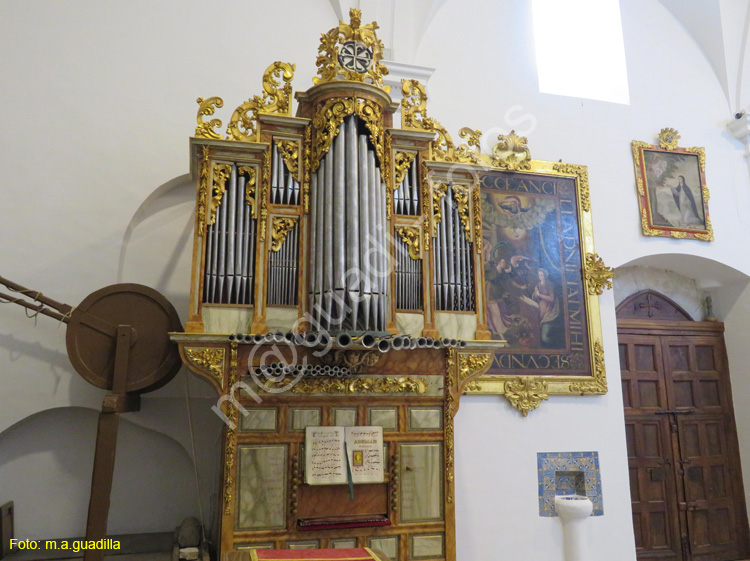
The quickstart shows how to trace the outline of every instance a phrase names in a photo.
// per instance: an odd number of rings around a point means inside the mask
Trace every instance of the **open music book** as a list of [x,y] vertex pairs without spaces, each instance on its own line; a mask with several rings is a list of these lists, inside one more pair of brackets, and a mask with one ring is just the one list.
[[305,451],[306,457],[305,483],[312,485],[348,484],[347,463],[353,483],[384,483],[383,438],[381,426],[352,426],[348,427],[326,426],[307,426],[306,431]]

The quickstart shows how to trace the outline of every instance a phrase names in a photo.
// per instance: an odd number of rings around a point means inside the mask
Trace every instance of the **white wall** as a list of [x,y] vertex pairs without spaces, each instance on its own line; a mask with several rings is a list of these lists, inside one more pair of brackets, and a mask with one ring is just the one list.
[[[188,137],[193,134],[196,96],[221,95],[225,100],[224,123],[235,106],[260,91],[261,72],[275,59],[297,63],[295,89],[311,86],[319,35],[337,23],[328,2],[223,0],[208,4],[195,0],[146,2],[6,0],[0,4],[0,154],[3,195],[0,255],[1,275],[74,305],[94,290],[115,282],[142,282],[162,291],[186,319],[193,187],[186,184]],[[701,256],[748,274],[750,262],[736,246],[748,223],[749,180],[741,146],[724,133],[728,104],[711,68],[691,37],[657,0],[631,0],[622,4],[631,104],[627,106],[540,94],[537,89],[528,3],[449,0],[437,11],[416,51],[413,63],[437,68],[429,86],[428,112],[456,135],[460,126],[480,127],[490,139],[513,128],[528,137],[533,158],[589,165],[597,253],[614,268],[642,257],[668,253]],[[525,419],[500,396],[464,397],[456,426],[456,468],[459,559],[488,555],[562,560],[560,520],[537,516],[536,452],[598,450],[601,462],[605,515],[589,520],[591,557],[617,561],[634,560],[613,295],[607,291],[601,300],[609,394],[591,398],[553,397]],[[644,238],[641,234],[629,141],[653,141],[660,128],[669,126],[680,130],[683,145],[706,146],[710,209],[716,234],[715,244]],[[20,307],[0,306],[0,432],[42,411],[63,407],[99,408],[102,392],[85,384],[67,363],[63,328],[46,318],[26,320]],[[42,449],[8,438],[0,442],[0,502],[15,499],[18,513],[34,503],[36,490],[59,478],[59,465],[47,460],[33,470],[23,469]],[[144,411],[128,416],[141,426],[157,431],[187,451],[191,449],[183,410],[177,407],[185,382],[183,376],[153,396],[144,398]],[[52,498],[46,508],[60,518],[75,510],[76,522],[62,528],[40,517],[19,516],[18,537],[51,537],[56,533],[81,534],[87,499],[85,470],[81,470],[65,501]],[[198,427],[200,463],[212,465],[219,426],[198,410],[211,400],[195,398],[193,411],[204,418]],[[69,430],[72,448],[90,447],[90,432]],[[202,497],[210,501],[215,474],[203,469]],[[150,531],[170,530],[176,511],[148,525]],[[110,525],[113,533],[132,530],[119,518]],[[136,457],[142,452],[134,441],[122,452]],[[741,326],[750,313],[743,308],[732,325]],[[208,398],[211,392],[194,383],[195,394]],[[145,507],[159,505],[158,492]],[[173,469],[165,463],[160,479]]]

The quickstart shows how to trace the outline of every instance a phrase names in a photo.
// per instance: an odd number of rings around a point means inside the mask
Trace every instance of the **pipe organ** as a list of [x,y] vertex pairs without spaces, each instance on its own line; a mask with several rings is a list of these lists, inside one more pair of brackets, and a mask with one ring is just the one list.
[[[212,383],[220,397],[216,408],[225,422],[218,530],[221,559],[247,559],[258,548],[303,548],[374,547],[398,561],[455,559],[453,456],[453,420],[461,393],[490,367],[493,351],[504,343],[489,340],[483,293],[481,209],[473,141],[456,148],[440,124],[426,116],[424,87],[406,80],[402,105],[393,102],[382,78],[387,73],[375,24],[363,25],[359,11],[352,10],[350,23],[341,22],[322,37],[313,86],[292,98],[293,64],[274,62],[263,74],[263,94],[249,98],[233,111],[224,134],[215,112],[224,105],[219,97],[200,98],[196,134],[191,140],[191,168],[197,189],[189,317],[184,333],[172,333],[186,366]],[[307,485],[306,427],[367,425],[383,427],[383,482],[353,485],[353,499],[338,485]],[[401,128],[393,127],[394,114],[401,109]]]

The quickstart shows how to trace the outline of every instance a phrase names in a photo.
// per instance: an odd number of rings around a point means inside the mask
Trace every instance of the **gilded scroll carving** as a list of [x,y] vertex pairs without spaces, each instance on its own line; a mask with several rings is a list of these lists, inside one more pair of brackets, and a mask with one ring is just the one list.
[[213,170],[213,195],[211,205],[209,220],[209,224],[214,224],[216,220],[216,213],[223,199],[223,196],[226,190],[226,182],[230,175],[231,171],[231,166],[228,164],[222,164],[214,163]]
[[596,340],[593,345],[593,373],[592,371],[593,380],[584,382],[578,382],[570,384],[570,391],[573,393],[578,393],[582,395],[589,394],[603,394],[607,393],[608,389],[606,378],[606,373],[604,359],[604,352],[602,343]]
[[601,257],[594,253],[590,253],[585,255],[584,268],[584,277],[588,293],[592,295],[601,295],[604,289],[611,289],[614,276],[614,272],[612,268],[605,265]]
[[522,376],[515,380],[505,382],[505,396],[508,401],[526,417],[529,412],[539,407],[543,400],[548,400],[548,391],[547,382],[541,379],[528,376]]
[[408,247],[410,259],[417,260],[422,258],[422,254],[420,246],[420,232],[418,227],[399,227],[395,229],[400,238]]
[[[301,378],[297,383],[293,385],[290,391],[295,394],[421,394],[426,392],[426,385],[424,379],[409,377],[359,377],[354,379],[320,378]],[[283,380],[264,382],[264,385],[270,389],[287,387],[289,381]]]
[[225,350],[222,348],[185,348],[185,354],[189,361],[203,371],[207,373],[217,380],[219,387],[223,387],[224,367]]
[[281,249],[290,231],[297,225],[298,217],[275,217],[272,219],[271,236],[271,250],[277,253]]
[[198,194],[197,199],[198,203],[197,214],[197,228],[198,236],[203,237],[205,230],[206,214],[206,210],[208,202],[208,186],[210,173],[209,152],[208,146],[202,146],[202,156],[199,179]]
[[201,138],[218,139],[222,138],[221,134],[213,130],[222,126],[222,121],[217,118],[211,120],[207,122],[202,121],[204,116],[210,116],[214,114],[217,108],[223,107],[223,100],[219,97],[214,96],[206,99],[199,97],[196,100],[199,105],[197,117],[197,126],[195,132],[195,136]]

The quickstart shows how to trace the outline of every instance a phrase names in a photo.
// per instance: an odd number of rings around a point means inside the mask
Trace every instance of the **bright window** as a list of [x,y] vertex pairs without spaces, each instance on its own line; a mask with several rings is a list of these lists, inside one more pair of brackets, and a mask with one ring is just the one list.
[[532,7],[537,67],[540,92],[619,103],[629,105],[629,94],[619,0],[532,0]]

